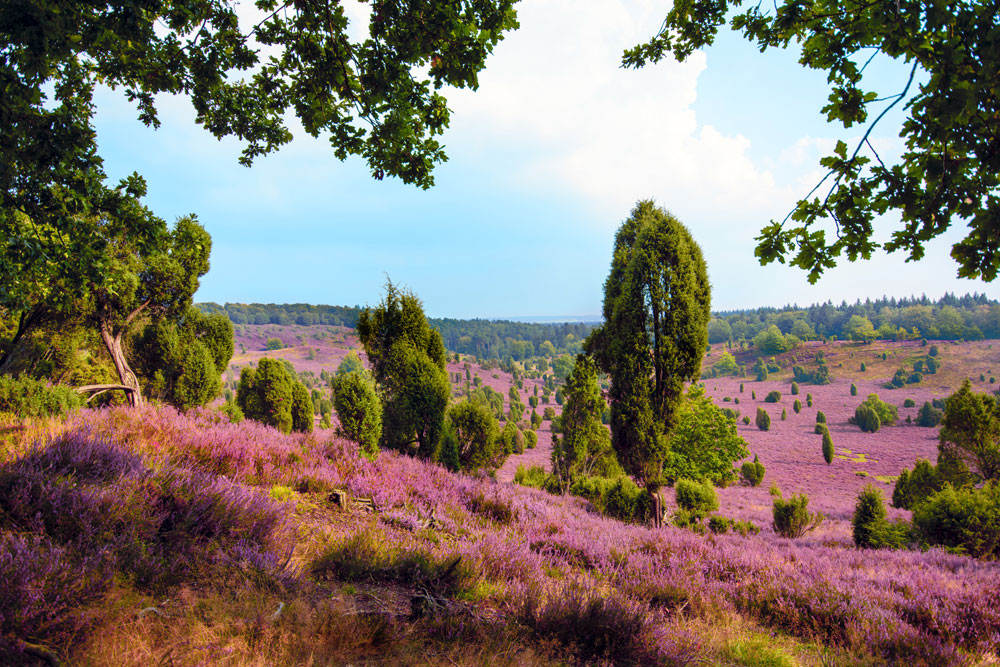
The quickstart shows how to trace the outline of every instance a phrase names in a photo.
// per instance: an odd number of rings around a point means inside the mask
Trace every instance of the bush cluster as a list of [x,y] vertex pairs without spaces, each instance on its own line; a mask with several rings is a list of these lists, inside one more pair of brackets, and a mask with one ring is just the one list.
[[756,454],[752,462],[748,461],[743,463],[740,470],[741,482],[749,486],[754,487],[759,486],[763,479],[765,474],[765,466],[760,462]]
[[778,535],[788,538],[797,538],[814,529],[820,525],[824,519],[824,515],[820,512],[812,513],[808,511],[808,496],[804,494],[796,494],[785,500],[777,486],[772,486],[771,491],[773,498],[773,528]]
[[0,374],[0,413],[10,413],[21,418],[49,417],[63,415],[72,410],[83,406],[83,401],[79,394],[69,387],[50,385],[25,375],[14,377]]

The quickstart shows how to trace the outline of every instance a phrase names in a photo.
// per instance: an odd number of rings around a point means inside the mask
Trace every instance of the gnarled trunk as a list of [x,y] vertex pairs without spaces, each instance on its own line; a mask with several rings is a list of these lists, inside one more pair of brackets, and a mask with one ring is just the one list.
[[122,346],[122,338],[123,330],[114,333],[110,324],[106,320],[102,319],[99,324],[101,337],[112,359],[121,384],[125,387],[130,406],[137,406],[143,403],[140,386],[137,377],[130,367],[125,356]]

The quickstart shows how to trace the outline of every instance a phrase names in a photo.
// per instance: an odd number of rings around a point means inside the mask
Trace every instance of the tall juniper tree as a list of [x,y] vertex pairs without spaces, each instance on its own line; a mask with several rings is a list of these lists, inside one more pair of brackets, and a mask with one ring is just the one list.
[[664,465],[669,452],[668,440],[685,382],[698,377],[708,338],[707,327],[710,316],[710,287],[703,253],[685,226],[670,214],[649,200],[639,202],[617,232],[609,277],[605,282],[603,310],[604,321],[588,338],[584,347],[611,378],[610,392],[612,444],[624,469],[643,483],[654,500],[654,524],[661,522],[659,490],[664,483]]

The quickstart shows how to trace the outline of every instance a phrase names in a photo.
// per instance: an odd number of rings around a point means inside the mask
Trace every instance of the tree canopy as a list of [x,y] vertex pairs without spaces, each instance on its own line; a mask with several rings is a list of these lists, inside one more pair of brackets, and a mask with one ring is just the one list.
[[[795,0],[746,6],[738,0],[692,0],[674,3],[655,37],[623,53],[623,65],[637,68],[672,54],[678,61],[711,44],[725,23],[763,50],[795,44],[801,65],[826,72],[830,87],[829,103],[821,109],[829,121],[839,121],[844,127],[867,126],[854,147],[839,140],[832,154],[819,161],[828,174],[783,220],[763,227],[756,253],[761,262],[786,261],[807,271],[813,283],[845,253],[849,260],[868,259],[880,244],[872,239],[874,218],[891,210],[898,213],[902,222],[883,246],[887,252],[904,251],[910,261],[923,258],[925,244],[959,222],[968,226],[968,233],[951,248],[960,277],[994,280],[1000,267],[1000,237],[995,233],[1000,210],[1000,50],[996,49],[997,5],[989,2],[938,3],[898,0],[893,4],[855,0]],[[899,132],[905,148],[896,162],[877,152],[868,137],[890,110],[901,104],[908,114]],[[867,90],[865,70],[875,58],[888,58],[907,64],[909,76],[893,91]]]

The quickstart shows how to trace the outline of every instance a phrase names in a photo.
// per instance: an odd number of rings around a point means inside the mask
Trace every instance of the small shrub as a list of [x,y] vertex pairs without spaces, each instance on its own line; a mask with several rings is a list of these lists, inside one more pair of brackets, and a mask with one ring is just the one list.
[[711,532],[717,534],[724,534],[728,532],[733,523],[732,519],[718,515],[713,515],[709,517],[708,527]]
[[765,474],[765,469],[764,465],[760,463],[756,454],[752,462],[744,462],[741,467],[740,472],[741,478],[741,482],[752,487],[760,486]]
[[866,404],[862,404],[856,409],[854,417],[854,423],[864,432],[875,433],[881,428],[881,421],[876,411]]
[[718,509],[718,499],[714,487],[705,481],[701,483],[686,479],[680,479],[675,486],[675,496],[678,507],[687,511],[694,517],[699,519]]
[[857,396],[858,390],[856,384],[852,383],[850,387],[850,395],[853,396]]
[[867,370],[866,365],[863,361],[860,366],[860,370],[861,372],[865,372]]
[[749,416],[744,416],[742,419],[744,425],[749,425],[751,420]]
[[826,423],[827,419],[825,413],[822,411],[817,411],[816,418],[816,422],[819,423]]
[[890,524],[887,519],[887,515],[881,491],[869,484],[861,493],[858,498],[852,520],[852,534],[855,545],[860,548],[876,549],[883,548],[901,548],[906,542],[908,527],[902,522]]
[[14,377],[0,374],[0,412],[8,412],[23,418],[51,417],[65,414],[84,405],[82,397],[73,389],[63,386],[51,386],[25,375]]
[[763,402],[770,403],[778,403],[781,399],[781,395],[780,391],[775,390],[768,393]]
[[799,393],[799,387],[798,383],[793,381],[791,385],[790,391],[791,395],[798,395]]
[[773,528],[778,535],[788,538],[797,538],[814,529],[820,525],[824,519],[824,515],[820,512],[812,513],[808,512],[808,497],[805,493],[793,495],[787,500],[782,498],[780,490],[772,486],[773,502]]
[[514,481],[516,484],[533,488],[542,489],[548,476],[543,467],[536,465],[526,469],[523,464],[519,464],[515,472]]
[[793,411],[797,414],[801,413],[802,405],[800,399],[796,399],[793,403]]
[[813,404],[813,399],[811,393],[807,393],[807,406],[812,408]]
[[769,415],[763,407],[758,407],[757,410],[755,423],[759,430],[764,431],[769,431],[771,421]]
[[929,348],[928,354],[930,357],[934,357],[938,356],[938,349],[937,345],[931,345],[930,350]]
[[783,408],[782,411],[781,416],[781,420],[783,421],[787,420],[787,410]]
[[914,399],[910,398],[906,398],[903,403],[903,407],[908,408],[910,408],[915,407],[915,403]]
[[814,427],[814,433],[820,435],[828,430],[827,424],[824,422],[817,422]]
[[537,446],[538,438],[537,432],[534,430],[529,430],[524,433],[524,446],[528,449],[533,449]]
[[832,438],[828,429],[824,429],[822,436],[822,451],[824,460],[828,465],[832,463],[834,456],[834,445],[832,441]]
[[279,350],[285,347],[281,339],[274,337],[270,337],[266,339],[265,350],[270,351]]
[[740,386],[739,390],[741,394],[742,393],[744,392],[744,385],[741,381]]

